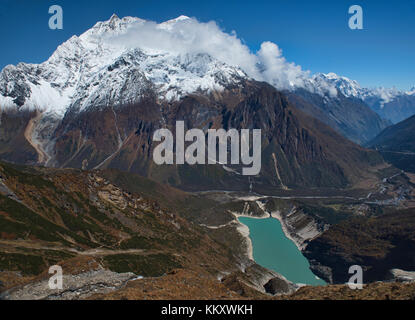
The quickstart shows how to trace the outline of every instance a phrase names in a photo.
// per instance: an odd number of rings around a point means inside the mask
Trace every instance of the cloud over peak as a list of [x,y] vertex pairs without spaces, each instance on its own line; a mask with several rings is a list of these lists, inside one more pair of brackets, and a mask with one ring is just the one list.
[[[258,52],[252,52],[234,32],[228,33],[221,29],[215,21],[205,22],[200,22],[194,18],[182,16],[175,19],[160,23],[138,19],[130,20],[129,26],[122,33],[114,32],[104,33],[110,43],[130,49],[139,48],[152,54],[166,53],[177,55],[197,54],[201,53],[207,54],[216,59],[229,65],[241,68],[249,77],[261,81],[265,81],[280,89],[292,89],[298,87],[305,87],[310,80],[310,72],[304,70],[299,66],[286,60],[277,44],[268,41],[263,43]],[[126,18],[120,19],[121,23]]]

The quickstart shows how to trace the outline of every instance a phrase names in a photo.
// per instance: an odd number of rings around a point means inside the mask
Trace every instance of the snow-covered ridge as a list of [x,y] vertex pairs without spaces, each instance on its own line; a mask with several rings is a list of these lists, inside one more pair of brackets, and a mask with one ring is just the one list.
[[371,99],[376,99],[380,100],[381,106],[392,101],[399,96],[408,95],[415,95],[415,88],[414,88],[407,92],[401,91],[395,88],[385,88],[381,87],[377,88],[364,88],[356,81],[343,76],[340,76],[334,73],[322,74],[324,73],[320,73],[312,77],[313,81],[316,86],[320,85],[323,83],[327,84],[327,86],[333,86],[346,97],[353,97],[358,98],[364,101]]
[[41,109],[61,119],[69,108],[83,110],[88,107],[132,103],[136,102],[148,91],[155,92],[161,100],[176,100],[190,93],[221,90],[231,85],[239,85],[243,79],[254,79],[267,82],[279,89],[292,90],[303,88],[314,93],[333,98],[340,92],[345,96],[366,99],[374,96],[385,103],[402,94],[415,95],[415,89],[405,93],[394,89],[362,89],[357,82],[333,73],[312,75],[297,65],[286,61],[277,45],[270,42],[264,42],[258,52],[254,53],[240,40],[234,32],[229,34],[220,29],[214,22],[202,23],[195,19],[183,16],[162,23],[158,23],[133,17],[120,18],[114,14],[109,20],[97,23],[90,29],[79,36],[74,36],[58,47],[48,60],[38,65],[21,63],[16,66],[6,66],[0,74],[0,108]]
[[415,85],[410,91],[406,92],[407,95],[415,95]]

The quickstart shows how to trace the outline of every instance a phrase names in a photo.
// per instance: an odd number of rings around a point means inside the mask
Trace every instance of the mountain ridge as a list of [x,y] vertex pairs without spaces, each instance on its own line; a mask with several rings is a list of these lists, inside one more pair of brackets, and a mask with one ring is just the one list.
[[378,150],[388,162],[403,170],[415,173],[415,143],[413,138],[415,135],[415,115],[399,123],[387,128],[366,145],[377,150]]
[[[263,62],[251,54],[243,52],[252,65],[243,65],[243,61],[233,60],[219,53],[207,50],[202,47],[195,50],[191,49],[191,42],[183,35],[179,37],[175,35],[189,33],[187,37],[194,37],[197,33],[192,34],[189,28],[194,27],[201,28],[200,32],[217,32],[226,40],[237,40],[207,24],[200,23],[195,19],[183,16],[158,24],[135,17],[125,17],[121,19],[115,13],[109,20],[99,22],[79,36],[73,36],[67,41],[60,45],[47,61],[38,65],[23,63],[6,66],[0,74],[0,104],[4,108],[11,107],[48,110],[61,118],[71,105],[81,104],[84,99],[90,100],[83,105],[107,103],[111,100],[132,101],[147,87],[144,77],[160,88],[159,96],[169,100],[175,99],[198,90],[207,91],[222,90],[230,83],[234,83],[241,79],[247,80],[254,79],[268,82],[280,90],[294,90],[302,88],[322,96],[336,98],[338,91],[346,97],[358,98],[370,104],[372,108],[382,109],[385,104],[400,96],[413,97],[415,91],[402,92],[396,89],[371,89],[361,88],[356,81],[331,73],[325,74],[319,73],[310,77],[307,72],[300,72],[298,81],[288,81],[283,85],[275,77]],[[122,74],[115,77],[111,74],[111,70],[127,67],[133,68],[133,72],[142,85],[120,93]],[[171,43],[164,45],[156,45],[147,39],[137,42],[134,38],[135,32],[143,36],[147,33],[168,41],[176,40],[179,44]],[[278,46],[266,42],[258,56],[278,53]],[[115,84],[112,88],[113,93],[106,93],[104,97],[98,97],[95,92],[110,91],[108,84],[96,88],[93,83],[107,81]],[[237,41],[235,45],[241,46],[241,50],[248,50]],[[137,91],[135,95],[128,91]],[[185,47],[180,49],[179,43]],[[281,63],[286,63],[282,57]],[[381,104],[379,108],[374,105]]]

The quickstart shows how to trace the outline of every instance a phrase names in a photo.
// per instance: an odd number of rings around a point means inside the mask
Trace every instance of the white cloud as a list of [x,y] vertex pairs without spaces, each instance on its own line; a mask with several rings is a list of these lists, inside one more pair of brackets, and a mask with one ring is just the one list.
[[302,71],[302,67],[289,62],[282,56],[282,50],[273,42],[264,42],[258,52],[253,53],[234,32],[226,33],[214,22],[202,23],[193,18],[182,17],[159,24],[155,22],[138,19],[122,34],[117,34],[109,39],[111,43],[120,45],[129,48],[139,48],[152,53],[168,52],[174,54],[183,54],[206,53],[218,60],[230,65],[239,67],[256,80],[269,82],[279,89],[291,89],[295,87],[305,87],[310,80],[310,71]]
[[147,21],[139,20],[134,24],[122,35],[117,35],[108,41],[130,48],[139,48],[153,53],[164,52],[175,54],[183,54],[206,53],[217,59],[230,65],[239,66],[251,76],[256,76],[256,67],[257,57],[251,53],[248,47],[238,38],[234,32],[230,34],[224,32],[219,28],[215,22],[201,23],[194,19],[180,17],[182,18],[159,24],[151,21]]
[[261,68],[261,73],[264,80],[281,89],[288,89],[294,87],[304,87],[305,83],[305,80],[309,78],[309,72],[303,71],[301,67],[292,63],[287,62],[283,56],[282,51],[275,43],[269,42],[263,42],[257,55]]

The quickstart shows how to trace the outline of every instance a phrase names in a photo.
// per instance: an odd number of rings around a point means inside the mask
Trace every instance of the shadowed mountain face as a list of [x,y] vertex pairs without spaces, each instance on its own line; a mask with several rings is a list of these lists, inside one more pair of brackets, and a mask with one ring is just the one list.
[[363,144],[371,140],[384,129],[392,123],[383,119],[373,111],[360,99],[353,97],[346,97],[340,92],[334,98],[327,95],[323,96],[301,89],[299,89],[294,92],[287,92],[288,99],[295,107],[320,120],[331,127],[335,130],[356,143]]
[[[39,115],[28,116],[25,121],[15,118],[7,124],[18,129],[8,133],[9,138],[1,140],[2,157],[12,161],[31,164],[42,163],[51,166],[91,169],[98,168],[113,168],[140,174],[171,185],[190,190],[223,189],[249,191],[251,183],[254,191],[265,192],[287,188],[346,188],[368,176],[369,168],[383,162],[376,152],[366,150],[349,141],[321,122],[295,109],[288,101],[286,96],[268,84],[251,81],[247,81],[242,85],[231,87],[219,93],[189,95],[177,102],[167,103],[160,102],[150,91],[140,102],[129,105],[87,108],[83,111],[69,109],[64,118],[58,121]],[[158,166],[152,160],[155,144],[152,140],[155,130],[168,127],[174,134],[176,121],[184,121],[186,130],[195,128],[206,129],[262,129],[262,170],[257,177],[240,176],[241,166],[205,165],[201,166],[175,165]],[[10,146],[12,142],[26,136],[28,143]],[[12,118],[8,113],[4,112],[2,118]]]
[[415,116],[412,117],[386,129],[370,142],[368,144],[369,147],[376,148],[388,162],[403,170],[415,173]]

